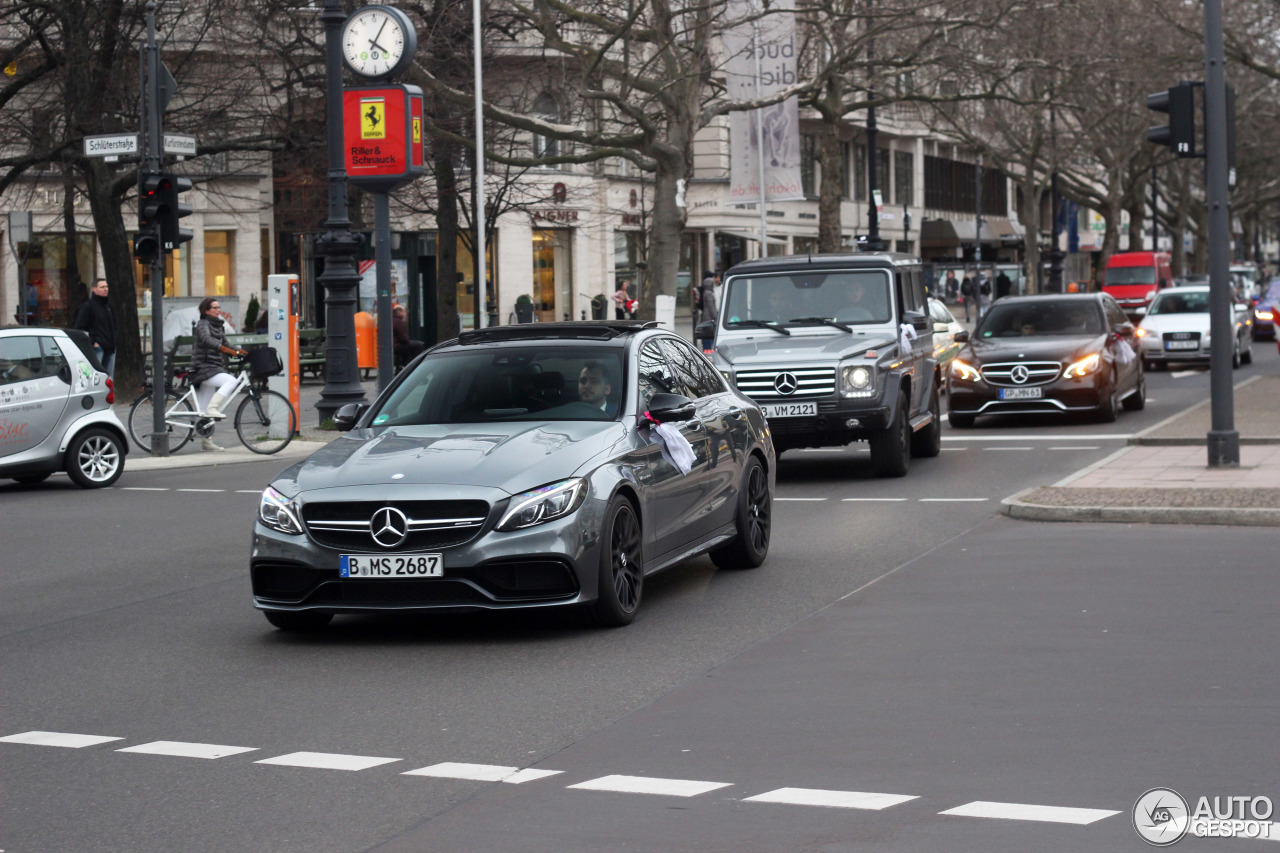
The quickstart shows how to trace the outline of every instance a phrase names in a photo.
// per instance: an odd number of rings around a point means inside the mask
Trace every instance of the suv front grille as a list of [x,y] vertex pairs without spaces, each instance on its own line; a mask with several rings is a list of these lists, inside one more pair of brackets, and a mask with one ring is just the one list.
[[[980,366],[982,376],[990,385],[1009,387],[1022,387],[1049,383],[1058,377],[1063,369],[1059,362],[1029,362],[1017,362],[986,364]],[[1012,375],[1016,367],[1023,367],[1027,372],[1027,378],[1021,382],[1014,381]]]
[[[828,367],[804,367],[800,368],[773,368],[741,371],[735,374],[735,384],[740,391],[754,400],[761,401],[789,400],[828,396],[835,392],[835,369]],[[789,394],[783,394],[777,390],[778,377],[788,373],[795,381],[795,391]]]
[[302,511],[304,524],[309,534],[321,545],[343,551],[389,551],[373,539],[370,522],[375,512],[385,507],[394,507],[405,515],[409,524],[408,536],[394,551],[411,551],[451,547],[467,543],[480,532],[488,515],[489,505],[482,501],[363,501],[359,502],[321,502],[304,504]]

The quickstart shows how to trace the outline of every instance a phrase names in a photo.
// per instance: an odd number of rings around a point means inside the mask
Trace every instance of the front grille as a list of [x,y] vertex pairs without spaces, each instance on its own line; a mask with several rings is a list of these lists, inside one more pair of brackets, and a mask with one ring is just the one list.
[[459,580],[437,579],[416,580],[347,580],[324,584],[305,602],[310,605],[342,605],[352,607],[385,607],[399,605],[442,605],[483,603],[487,599],[472,586]]
[[[1057,378],[1063,369],[1059,362],[1029,361],[1027,362],[1016,362],[985,364],[980,367],[983,379],[991,385],[1009,387],[1021,387],[1046,384]],[[1011,375],[1018,366],[1027,370],[1027,378],[1022,382],[1015,382]]]
[[282,562],[256,562],[251,567],[251,577],[254,594],[263,598],[294,601],[302,599],[307,591],[319,582],[336,576],[336,570],[318,570],[298,563]]
[[[740,391],[754,400],[761,401],[794,400],[832,395],[835,391],[835,369],[828,367],[807,367],[805,368],[773,368],[742,371],[735,374],[735,384]],[[781,394],[776,387],[778,376],[789,373],[795,379],[796,389],[792,394]]]
[[1163,341],[1179,341],[1192,340],[1199,341],[1201,336],[1199,332],[1173,332],[1163,334]]
[[408,551],[444,548],[465,544],[480,532],[488,515],[489,505],[482,501],[362,501],[358,502],[321,502],[305,504],[302,509],[303,520],[309,534],[321,545],[343,551],[387,551],[372,538],[370,521],[376,511],[385,507],[393,507],[404,513],[409,523],[408,537],[393,550]]

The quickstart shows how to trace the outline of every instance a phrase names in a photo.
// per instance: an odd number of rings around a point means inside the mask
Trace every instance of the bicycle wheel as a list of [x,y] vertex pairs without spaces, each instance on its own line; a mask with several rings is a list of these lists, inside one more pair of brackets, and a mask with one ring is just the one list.
[[[178,412],[189,412],[192,416],[167,417],[166,422],[170,453],[176,452],[186,444],[194,434],[195,418],[193,417],[195,410],[188,398],[180,396],[171,390],[167,390],[166,397],[168,404],[167,411],[173,411],[176,405]],[[135,400],[130,409],[128,420],[129,432],[135,443],[147,453],[151,453],[151,440],[154,430],[154,413],[151,390],[146,390]]]
[[289,444],[297,428],[296,414],[287,398],[277,392],[268,391],[251,391],[240,404],[235,414],[235,428],[240,441],[251,451],[262,454],[272,454],[281,450]]

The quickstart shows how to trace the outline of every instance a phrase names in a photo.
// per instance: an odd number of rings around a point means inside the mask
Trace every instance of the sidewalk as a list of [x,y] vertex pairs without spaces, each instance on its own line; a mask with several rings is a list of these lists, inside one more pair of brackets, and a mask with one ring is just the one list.
[[1241,439],[1239,468],[1208,468],[1206,438],[1210,425],[1211,410],[1208,399],[1140,433],[1129,441],[1129,446],[1051,486],[1028,489],[1003,500],[1000,511],[1011,517],[1029,520],[1280,526],[1280,375],[1253,377],[1234,386],[1234,422]]

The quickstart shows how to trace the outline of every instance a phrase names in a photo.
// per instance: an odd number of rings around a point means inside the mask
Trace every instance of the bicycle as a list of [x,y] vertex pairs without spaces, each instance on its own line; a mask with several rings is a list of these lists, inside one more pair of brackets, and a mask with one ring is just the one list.
[[[241,370],[227,397],[228,403],[244,390],[248,394],[236,409],[233,420],[238,440],[252,452],[267,455],[277,453],[291,442],[297,430],[297,415],[287,398],[277,392],[257,387],[250,370]],[[166,381],[165,398],[171,402],[164,416],[170,452],[176,452],[196,435],[206,439],[212,435],[218,419],[207,417],[198,407],[197,388],[188,383],[189,372],[182,371],[175,374],[187,388],[180,396]],[[130,435],[138,446],[149,453],[154,428],[153,386],[149,381],[131,406],[127,423]]]

